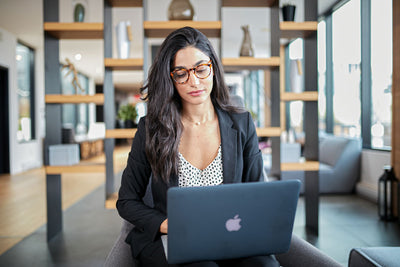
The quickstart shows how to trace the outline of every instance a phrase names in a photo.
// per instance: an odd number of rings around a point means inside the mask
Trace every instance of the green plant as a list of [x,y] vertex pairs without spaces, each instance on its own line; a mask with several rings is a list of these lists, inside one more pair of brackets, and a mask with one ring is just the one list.
[[258,118],[258,116],[253,110],[249,109],[249,111],[251,115],[253,120],[256,121]]
[[135,121],[136,117],[137,117],[137,113],[135,105],[129,104],[125,104],[127,105],[121,105],[118,111],[118,113],[117,118],[123,121]]

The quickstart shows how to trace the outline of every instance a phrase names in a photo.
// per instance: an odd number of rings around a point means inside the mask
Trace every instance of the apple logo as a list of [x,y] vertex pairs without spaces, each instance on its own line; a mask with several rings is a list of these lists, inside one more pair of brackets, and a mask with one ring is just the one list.
[[238,213],[233,219],[228,219],[226,222],[225,226],[226,228],[229,232],[236,231],[240,230],[241,226],[240,224],[241,220],[239,217]]

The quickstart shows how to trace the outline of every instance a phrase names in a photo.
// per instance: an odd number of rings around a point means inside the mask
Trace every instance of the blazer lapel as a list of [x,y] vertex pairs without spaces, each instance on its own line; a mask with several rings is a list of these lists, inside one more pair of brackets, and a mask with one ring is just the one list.
[[236,165],[237,141],[237,130],[232,128],[233,124],[232,120],[227,113],[217,108],[217,113],[219,121],[220,132],[221,138],[222,154],[223,168],[223,183],[231,183],[234,181]]

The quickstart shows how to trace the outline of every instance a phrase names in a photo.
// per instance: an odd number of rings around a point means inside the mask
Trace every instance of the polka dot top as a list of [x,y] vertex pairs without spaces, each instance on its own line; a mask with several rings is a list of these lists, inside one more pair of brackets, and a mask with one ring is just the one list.
[[179,153],[178,173],[179,181],[179,187],[203,186],[220,185],[223,181],[223,172],[222,161],[221,144],[218,149],[218,153],[214,160],[203,170],[201,170],[195,167],[185,159],[181,153]]

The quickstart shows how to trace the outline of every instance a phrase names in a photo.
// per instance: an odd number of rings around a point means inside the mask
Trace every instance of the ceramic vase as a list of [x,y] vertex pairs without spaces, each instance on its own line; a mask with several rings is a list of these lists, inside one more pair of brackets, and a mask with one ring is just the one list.
[[243,35],[244,34],[242,43],[240,51],[240,56],[254,57],[254,51],[253,47],[249,30],[249,25],[245,25],[241,27],[243,31]]
[[85,8],[82,3],[77,3],[74,8],[74,22],[83,22],[84,20],[85,12]]
[[117,45],[118,58],[125,59],[129,58],[130,54],[130,46],[132,38],[131,33],[131,25],[130,21],[122,21],[118,23],[116,27]]
[[169,6],[168,11],[168,19],[171,20],[193,20],[194,14],[194,9],[189,0],[172,0],[172,1]]
[[292,5],[284,5],[286,6],[282,6],[282,13],[283,21],[294,21],[295,13],[296,6]]

